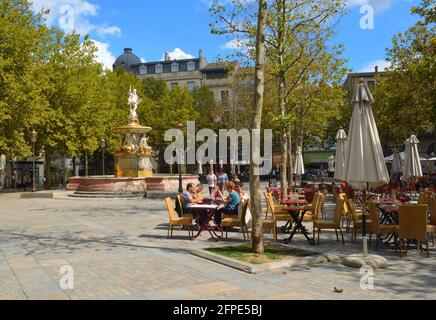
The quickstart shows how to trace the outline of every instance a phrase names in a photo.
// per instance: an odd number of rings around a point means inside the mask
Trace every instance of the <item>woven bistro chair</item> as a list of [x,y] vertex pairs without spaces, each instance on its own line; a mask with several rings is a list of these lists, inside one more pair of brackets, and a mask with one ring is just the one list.
[[[229,217],[222,218],[221,223],[221,229],[222,239],[224,239],[224,228],[231,228],[236,227],[240,228],[243,234],[244,240],[246,240],[246,233],[247,235],[248,240],[250,239],[248,227],[246,223],[246,214],[249,207],[249,199],[245,200],[245,199],[241,201],[241,215]],[[226,229],[226,240],[228,237],[228,232]]]
[[418,201],[418,205],[428,205],[429,203],[429,201],[427,193],[423,192],[420,192],[419,194]]
[[320,200],[322,200],[322,194],[317,192],[316,194],[315,192],[313,199],[311,203],[306,205],[302,207],[303,208],[301,209],[306,211],[304,218],[304,221],[307,222],[316,220],[314,218],[316,214],[317,206],[321,205],[320,204]]
[[323,192],[323,200],[321,206],[321,210],[322,218],[325,219],[327,217],[325,204],[327,199],[329,195],[329,193],[327,189],[326,188]]
[[399,225],[395,224],[380,224],[380,220],[377,205],[377,203],[373,201],[368,201],[368,208],[370,216],[371,224],[370,241],[370,245],[371,243],[373,233],[376,237],[376,250],[378,250],[378,246],[381,239],[381,237],[391,234],[395,234],[395,242],[399,231]]
[[168,234],[167,237],[169,239],[173,237],[173,232],[174,226],[182,226],[180,227],[186,226],[188,230],[189,237],[192,241],[193,233],[193,219],[188,217],[178,217],[174,209],[174,207],[171,198],[167,197],[165,200],[166,205],[168,210],[169,218]]
[[436,226],[436,198],[432,198],[431,203],[431,213],[430,222],[427,226],[427,233],[431,234],[432,238],[432,245],[435,246],[435,242]]
[[193,214],[188,213],[184,213],[183,209],[184,207],[185,201],[182,195],[178,194],[176,197],[179,204],[179,205],[181,212],[183,218],[188,218],[193,219]]
[[276,205],[272,194],[267,192],[264,192],[265,202],[266,200],[267,206],[267,213],[279,215],[285,215],[285,214],[289,215],[288,211],[286,210],[286,206],[284,205]]
[[[277,230],[277,223],[280,222],[285,222],[289,224],[292,224],[293,220],[291,215],[288,210],[283,209],[277,210],[272,197],[271,194],[265,193],[265,196],[268,207],[267,212],[270,212],[273,223],[275,230]],[[275,231],[274,236],[274,240],[277,241],[277,231]]]
[[[268,210],[265,211],[265,215],[262,219],[262,228],[270,228],[272,234],[275,242],[277,242],[277,222],[272,218],[274,217],[269,218],[268,215]],[[251,210],[250,204],[248,202],[248,207]]]
[[[357,234],[359,230],[362,230],[362,214],[358,213],[363,211],[360,210],[359,212],[355,205],[353,200],[349,200],[344,204],[349,207],[347,209],[351,212],[352,222],[353,220],[352,241],[358,240],[357,239]],[[370,229],[371,231],[372,221],[370,216],[369,216],[366,221],[366,225],[369,231]]]
[[338,243],[340,241],[339,238],[338,230],[340,231],[343,245],[345,245],[345,242],[341,226],[341,217],[343,209],[344,204],[344,200],[342,199],[338,199],[336,203],[335,211],[333,220],[314,220],[313,225],[313,232],[314,238],[315,240],[316,230],[318,234],[318,246],[320,243],[320,236],[321,230],[335,230],[336,235]]
[[427,236],[427,215],[428,205],[403,205],[399,207],[399,239],[400,255],[402,258],[403,254],[404,241],[407,240],[407,245],[406,254],[409,247],[409,240],[417,240],[417,249],[423,251],[423,243],[426,243],[427,247],[427,258],[429,258],[429,248]]
[[350,227],[353,220],[353,216],[352,215],[351,210],[348,204],[348,200],[349,200],[346,194],[344,193],[339,193],[337,199],[339,199],[344,200],[344,204],[343,209],[341,216],[341,223],[343,228],[345,223],[346,223],[346,231],[349,232]]

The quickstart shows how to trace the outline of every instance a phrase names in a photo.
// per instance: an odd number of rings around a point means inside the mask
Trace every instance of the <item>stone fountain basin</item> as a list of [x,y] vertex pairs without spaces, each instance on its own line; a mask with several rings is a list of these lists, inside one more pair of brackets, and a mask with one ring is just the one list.
[[[67,186],[67,191],[102,193],[127,194],[138,193],[147,194],[147,196],[155,198],[162,198],[168,196],[173,196],[178,193],[179,181],[179,175],[172,175],[158,174],[151,177],[143,178],[118,178],[111,176],[71,177]],[[187,183],[199,183],[199,175],[182,175],[182,181],[183,187],[185,190]]]

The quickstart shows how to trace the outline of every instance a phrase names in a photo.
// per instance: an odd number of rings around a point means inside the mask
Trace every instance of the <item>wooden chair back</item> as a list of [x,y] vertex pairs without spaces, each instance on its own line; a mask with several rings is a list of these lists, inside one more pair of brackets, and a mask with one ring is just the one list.
[[399,208],[399,235],[400,239],[427,239],[427,215],[428,205],[401,205]]
[[313,220],[318,220],[320,216],[321,210],[323,207],[323,206],[325,199],[324,195],[321,193],[315,193],[314,198],[316,197],[316,204],[315,202],[313,209],[312,207],[313,213],[312,211],[313,216]]
[[249,205],[250,199],[243,199],[241,203],[242,207],[241,210],[241,221],[240,221],[242,226],[246,226],[246,216]]
[[422,192],[419,194],[418,203],[420,205],[430,205],[430,197],[428,193],[426,192]]
[[182,195],[178,194],[176,197],[179,205],[181,215],[183,216],[184,214],[183,210],[184,208],[184,199],[182,199]]
[[356,222],[358,219],[358,217],[355,203],[353,203],[355,202],[351,199],[348,200],[349,209],[351,212],[351,216],[352,216],[354,221]]
[[334,216],[333,220],[335,224],[339,227],[340,226],[341,218],[343,210],[345,200],[338,198],[336,202],[335,210],[334,212]]
[[431,202],[431,218],[430,220],[432,225],[436,225],[436,198],[433,198]]
[[176,220],[177,218],[171,198],[167,197],[166,199],[165,197],[165,202],[168,210],[169,218],[170,222],[172,222]]
[[338,199],[340,199],[344,201],[343,204],[343,211],[342,211],[344,216],[351,220],[353,219],[351,208],[348,200],[349,200],[346,194],[345,193],[341,193],[338,195]]
[[377,203],[373,201],[369,201],[368,204],[368,208],[370,216],[371,221],[371,225],[372,231],[376,234],[378,234],[380,229],[380,223],[378,210],[377,205]]

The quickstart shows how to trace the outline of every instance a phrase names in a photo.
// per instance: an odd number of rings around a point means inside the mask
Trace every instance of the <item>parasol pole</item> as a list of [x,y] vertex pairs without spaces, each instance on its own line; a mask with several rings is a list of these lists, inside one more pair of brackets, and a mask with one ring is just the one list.
[[363,248],[363,258],[365,262],[368,256],[368,250],[367,231],[366,217],[367,207],[367,196],[368,182],[367,184],[367,188],[364,190],[362,195],[363,199],[363,205],[362,224],[362,228]]

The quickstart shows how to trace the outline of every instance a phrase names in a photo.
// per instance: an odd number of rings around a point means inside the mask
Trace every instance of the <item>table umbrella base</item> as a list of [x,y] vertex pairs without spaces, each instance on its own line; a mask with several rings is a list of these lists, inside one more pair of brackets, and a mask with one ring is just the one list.
[[364,258],[363,254],[354,254],[348,256],[344,258],[343,263],[343,265],[354,268],[360,268],[366,265],[370,266],[374,269],[384,269],[387,267],[387,263],[388,263],[387,259],[381,256],[377,255],[368,255],[364,260]]

